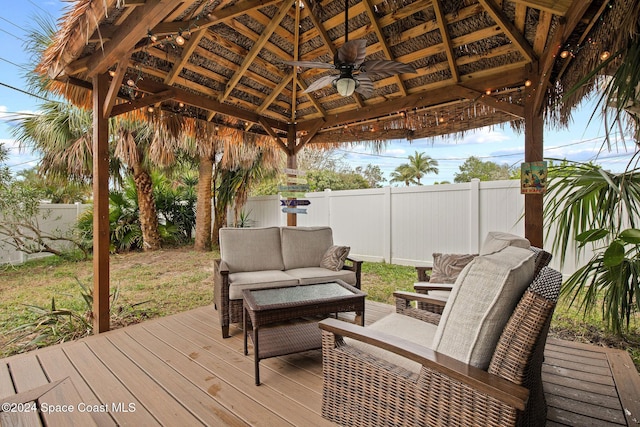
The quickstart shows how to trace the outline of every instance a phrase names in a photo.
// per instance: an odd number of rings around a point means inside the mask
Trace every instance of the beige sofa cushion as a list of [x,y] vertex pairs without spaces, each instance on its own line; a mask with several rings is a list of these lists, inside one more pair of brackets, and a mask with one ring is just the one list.
[[[401,338],[426,347],[430,347],[437,329],[436,325],[419,320],[402,314],[393,313],[386,316],[366,328],[386,333],[396,338]],[[345,343],[367,353],[401,367],[417,374],[420,372],[422,365],[418,363],[383,349],[353,339],[345,338]]]
[[437,351],[482,369],[487,369],[499,338],[518,301],[533,279],[535,254],[530,250],[512,246],[508,246],[499,252],[478,257],[464,269],[458,277],[444,310],[431,348]]
[[528,239],[513,234],[502,232],[493,231],[488,233],[480,251],[480,255],[486,255],[498,252],[507,247],[512,246],[528,249],[530,248],[530,243]]
[[356,277],[354,271],[346,270],[335,271],[319,267],[308,267],[306,268],[302,268],[287,270],[284,271],[291,276],[299,279],[300,284],[310,284],[334,281],[338,279],[342,280],[348,284],[355,286],[356,282]]
[[229,300],[242,300],[242,291],[245,289],[259,289],[275,287],[281,287],[294,286],[298,284],[298,279],[291,276],[282,271],[276,270],[268,270],[264,271],[244,272],[231,273],[229,276],[230,285],[229,290]]
[[270,270],[284,270],[284,264],[282,256],[280,236],[280,229],[277,227],[270,227],[266,228],[222,228],[220,231],[220,247],[221,259],[228,265],[230,273]]
[[332,230],[328,227],[283,227],[281,231],[282,241],[282,254],[285,270],[307,267],[319,267],[323,257],[327,250],[333,245]]

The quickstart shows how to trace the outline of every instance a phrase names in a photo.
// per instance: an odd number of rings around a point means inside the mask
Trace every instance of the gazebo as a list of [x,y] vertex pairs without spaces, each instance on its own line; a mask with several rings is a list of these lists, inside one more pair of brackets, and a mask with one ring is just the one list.
[[[582,77],[626,42],[616,29],[623,17],[635,10],[637,0],[346,0],[76,0],[62,20],[54,42],[43,56],[38,70],[52,79],[52,88],[76,104],[93,109],[94,246],[94,331],[101,332],[109,329],[108,117],[136,111],[154,120],[189,118],[211,123],[211,130],[229,126],[242,132],[247,142],[266,137],[288,154],[288,167],[294,168],[298,151],[307,144],[335,144],[394,139],[414,139],[450,134],[507,122],[525,132],[525,162],[542,161],[544,119],[555,124],[568,124],[571,109],[593,86],[593,81],[566,99],[561,99]],[[364,96],[356,90],[339,93],[332,84],[311,92],[306,89],[318,79],[336,72],[330,68],[297,68],[286,61],[340,62],[338,49],[348,40],[366,40],[366,61],[391,60],[411,65],[417,72],[401,74],[369,73],[372,91]],[[525,235],[534,245],[543,247],[542,194],[525,194]]]

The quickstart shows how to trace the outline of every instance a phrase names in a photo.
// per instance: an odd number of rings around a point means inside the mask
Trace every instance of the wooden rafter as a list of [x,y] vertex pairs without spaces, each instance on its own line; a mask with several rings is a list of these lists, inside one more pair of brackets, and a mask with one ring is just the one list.
[[260,51],[273,33],[276,26],[278,26],[288,10],[291,6],[292,2],[291,0],[284,0],[268,26],[263,31],[259,38],[254,43],[250,51],[244,59],[242,63],[228,82],[224,93],[220,96],[219,101],[222,102],[227,99],[230,94],[242,77],[244,72],[247,70],[253,61],[258,55]]
[[115,71],[114,76],[113,76],[106,96],[103,114],[105,118],[110,117],[112,109],[115,104],[124,77],[127,70],[128,65],[129,61],[123,58],[118,64]]
[[440,0],[433,0],[433,6],[437,21],[439,27],[451,73],[451,77],[454,82],[459,82],[459,76],[452,44],[450,36],[447,27],[446,19],[441,6]]
[[261,105],[256,109],[256,113],[260,114],[267,109],[293,78],[294,74],[293,73],[287,75],[269,94],[263,101]]
[[553,14],[545,11],[541,11],[539,17],[539,21],[534,40],[533,48],[535,53],[539,56],[543,53],[548,36]]
[[180,59],[175,62],[171,70],[165,79],[165,84],[172,85],[180,74],[184,67],[206,33],[208,31],[205,29],[201,29],[193,33],[184,47]]
[[562,16],[566,13],[573,0],[511,0],[516,3],[536,9],[543,10]]
[[539,71],[540,78],[538,83],[534,89],[534,94],[533,109],[537,112],[541,111],[547,87],[551,78],[551,71],[555,62],[558,53],[561,47],[566,41],[591,5],[592,0],[574,0],[571,4],[565,16],[556,28],[552,39],[548,44],[539,62]]
[[[299,56],[300,20],[300,7],[299,0],[295,0],[294,4],[295,14],[295,25],[293,49],[293,61],[298,61]],[[297,118],[297,86],[298,76],[294,69],[294,71],[292,74],[293,82],[292,86],[291,107],[291,112],[290,121],[295,122]]]
[[267,6],[278,2],[281,0],[249,0],[239,2],[229,7],[214,11],[204,19],[198,20],[164,22],[154,26],[151,32],[156,35],[164,35],[175,34],[179,32],[194,31],[203,28],[208,28],[216,24],[241,15],[249,11]]
[[124,23],[120,26],[110,41],[106,42],[103,49],[98,49],[90,58],[87,63],[88,75],[92,76],[103,73],[113,64],[121,60],[135,45],[139,40],[146,36],[149,27],[153,27],[163,20],[170,11],[175,8],[175,2],[168,0],[147,0],[144,6],[137,7],[135,11],[131,13]]
[[[378,22],[375,14],[373,5],[372,0],[363,0],[366,12],[369,19],[372,27],[378,39],[385,56],[388,60],[394,60],[394,57],[387,43],[381,27]],[[395,75],[394,79],[402,95],[405,96],[407,95],[407,90],[403,81],[400,75]]]
[[289,151],[287,145],[282,140],[278,134],[274,131],[270,125],[264,118],[260,118],[259,123],[265,130],[284,151],[287,152]]
[[515,26],[504,13],[503,11],[496,6],[493,0],[478,0],[495,22],[499,25],[507,36],[518,48],[525,58],[526,58],[530,61],[534,61],[538,58],[531,46],[524,36],[519,32]]
[[147,95],[130,102],[113,106],[110,117],[113,117],[142,108],[150,106],[174,98],[176,92],[172,89],[169,89],[155,94]]
[[524,118],[525,111],[523,106],[500,100],[492,96],[482,92],[459,85],[462,91],[457,93],[475,101],[511,114],[518,118]]
[[325,119],[318,119],[312,123],[306,135],[302,138],[301,138],[294,151],[296,154],[309,143],[310,143],[315,136],[325,124]]

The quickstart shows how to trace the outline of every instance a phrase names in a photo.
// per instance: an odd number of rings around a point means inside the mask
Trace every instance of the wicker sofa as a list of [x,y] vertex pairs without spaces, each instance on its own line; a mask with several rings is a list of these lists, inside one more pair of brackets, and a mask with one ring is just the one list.
[[214,261],[214,297],[215,307],[219,314],[223,337],[229,337],[229,324],[242,322],[242,290],[249,288],[255,289],[271,287],[283,287],[304,284],[328,282],[339,279],[360,289],[361,262],[348,257],[344,265],[331,269],[322,267],[324,257],[328,250],[333,247],[333,235],[330,227],[267,227],[265,228],[224,228],[220,230],[220,250],[221,258]]
[[411,301],[431,303],[429,296],[414,293],[396,292],[396,312],[365,328],[332,319],[325,319],[320,324],[323,336],[323,390],[322,413],[325,418],[344,426],[453,425],[503,426],[514,425],[545,425],[546,407],[542,386],[541,369],[548,328],[561,285],[561,274],[545,266],[534,279],[535,255],[530,250],[514,247],[508,247],[491,254],[479,256],[464,269],[457,280],[442,315],[412,307]]

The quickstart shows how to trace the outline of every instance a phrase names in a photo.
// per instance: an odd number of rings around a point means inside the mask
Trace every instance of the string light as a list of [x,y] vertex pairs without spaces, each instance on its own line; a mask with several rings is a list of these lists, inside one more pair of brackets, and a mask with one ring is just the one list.
[[532,85],[532,81],[528,79],[524,82],[525,87],[530,87]]
[[154,108],[153,106],[149,106],[147,110],[149,113],[153,113],[155,109]]
[[609,51],[605,51],[600,54],[600,59],[603,61],[607,60],[610,56],[611,55]]
[[185,40],[181,34],[178,34],[175,39],[176,44],[180,46],[183,46],[185,44]]
[[560,57],[564,59],[566,59],[570,54],[570,52],[566,50],[564,50],[560,53]]
[[182,102],[180,102],[179,105],[180,108],[183,108],[185,104]]
[[131,87],[134,87],[136,84],[134,80],[130,78],[127,81],[127,85]]
[[116,73],[114,70],[109,70],[109,74],[111,77],[115,77]]
[[486,95],[491,95],[492,91],[489,89],[488,88],[485,92]]

